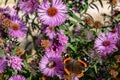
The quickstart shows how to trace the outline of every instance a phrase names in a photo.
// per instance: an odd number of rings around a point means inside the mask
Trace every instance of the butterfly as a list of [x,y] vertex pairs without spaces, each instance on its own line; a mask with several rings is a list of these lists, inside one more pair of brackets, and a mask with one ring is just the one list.
[[68,56],[67,57],[66,59],[65,56],[63,61],[64,65],[64,71],[65,71],[67,75],[73,75],[79,77],[79,78],[84,76],[84,73],[81,71],[85,70],[86,67],[87,69],[87,63],[85,61],[81,60],[76,60]]

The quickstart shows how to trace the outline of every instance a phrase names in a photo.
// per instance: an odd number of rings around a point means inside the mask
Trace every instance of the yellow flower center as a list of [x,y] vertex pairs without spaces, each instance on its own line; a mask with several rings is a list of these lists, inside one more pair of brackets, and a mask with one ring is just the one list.
[[52,17],[56,15],[57,13],[57,9],[53,7],[51,7],[47,10],[47,14]]
[[103,44],[103,46],[109,46],[110,44],[110,42],[108,41],[104,41]]
[[112,6],[113,5],[117,4],[117,0],[109,0],[109,2]]
[[20,29],[18,28],[20,28],[18,24],[14,23],[12,27],[12,29],[16,31]]
[[49,40],[41,40],[41,46],[46,49],[48,49],[50,46],[51,45]]
[[9,19],[6,19],[2,20],[2,25],[6,27],[11,27],[12,23],[13,22]]
[[55,31],[55,27],[50,27],[48,28],[52,31]]
[[95,21],[94,26],[96,27],[94,28],[98,28],[102,27],[102,23],[99,21]]
[[50,68],[54,68],[56,65],[57,64],[53,61],[51,61],[46,65]]

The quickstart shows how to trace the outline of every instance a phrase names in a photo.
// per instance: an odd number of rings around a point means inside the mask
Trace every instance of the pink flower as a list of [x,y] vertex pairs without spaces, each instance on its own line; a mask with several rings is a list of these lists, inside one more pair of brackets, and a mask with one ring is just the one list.
[[9,34],[13,36],[15,38],[22,38],[26,35],[27,31],[27,27],[26,26],[19,18],[19,17],[13,14],[12,13],[11,18],[12,24],[10,28],[9,29]]
[[15,76],[11,76],[8,80],[26,80],[24,76],[20,75],[13,75]]
[[48,0],[47,1],[43,1],[39,6],[38,11],[39,19],[44,23],[42,24],[47,24],[47,25],[55,27],[56,26],[60,25],[66,20],[67,16],[66,12],[67,14],[67,8],[65,4],[63,4],[62,0],[52,0],[51,4]]
[[19,2],[18,6],[20,9],[21,10],[27,14],[35,12],[37,10],[39,2],[38,4],[38,0],[26,0],[22,1],[24,0],[19,0]]
[[96,51],[102,55],[100,56],[106,56],[106,55],[111,53],[115,51],[116,49],[117,51],[116,42],[116,41],[113,36],[110,36],[112,35],[108,33],[106,34],[103,33],[99,35],[98,38],[95,39],[94,46]]
[[46,35],[51,39],[54,39],[52,38],[56,37],[56,32],[55,27],[52,27],[48,26],[45,31]]
[[8,62],[8,66],[13,68],[15,70],[19,70],[20,71],[21,70],[23,65],[22,60],[23,59],[21,59],[17,56],[10,56]]
[[54,54],[49,53],[47,54],[45,54],[40,61],[39,66],[40,70],[44,75],[52,77],[56,75],[60,75],[64,74],[64,67],[62,63],[62,59],[60,55],[58,54],[56,54],[52,53]]

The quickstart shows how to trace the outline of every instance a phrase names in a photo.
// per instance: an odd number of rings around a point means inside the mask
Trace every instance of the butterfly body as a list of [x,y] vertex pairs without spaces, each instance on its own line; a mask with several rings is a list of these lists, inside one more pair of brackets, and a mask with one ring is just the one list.
[[65,59],[64,62],[64,68],[65,72],[69,75],[73,75],[79,77],[81,77],[85,74],[81,71],[84,70],[87,66],[87,65],[84,61],[80,60],[75,60],[69,57]]

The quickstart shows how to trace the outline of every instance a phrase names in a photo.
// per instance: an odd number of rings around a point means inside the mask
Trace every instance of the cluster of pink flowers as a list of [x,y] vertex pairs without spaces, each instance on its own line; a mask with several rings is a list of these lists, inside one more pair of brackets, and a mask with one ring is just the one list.
[[[62,63],[62,58],[61,56],[62,52],[65,52],[66,48],[68,45],[68,37],[64,34],[64,30],[57,30],[57,27],[65,22],[67,18],[67,9],[66,5],[61,1],[63,0],[51,0],[51,2],[48,1],[50,0],[44,0],[39,4],[38,0],[19,0],[18,3],[18,5],[16,5],[13,7],[15,11],[9,10],[11,9],[7,7],[7,8],[0,9],[0,16],[4,17],[2,18],[0,18],[0,26],[1,24],[3,28],[7,28],[8,31],[5,32],[8,34],[10,34],[10,37],[15,38],[22,38],[26,35],[27,31],[27,26],[24,22],[24,20],[21,20],[17,13],[17,9],[18,10],[22,11],[25,15],[33,14],[33,13],[37,12],[39,19],[42,23],[40,24],[44,24],[41,27],[42,34],[46,36],[50,43],[50,46],[46,49],[44,51],[45,54],[44,55],[41,60],[40,59],[39,66],[40,70],[43,74],[44,75],[52,77],[56,75],[60,77],[58,78],[63,78],[64,72],[64,66]],[[13,55],[9,54],[9,51],[12,50],[12,46],[5,47],[8,52],[6,54],[10,55],[5,57],[7,57],[7,60],[5,60],[1,59],[1,64],[0,62],[1,68],[1,74],[7,66],[12,68],[13,70],[17,71],[21,71],[21,70],[24,65],[21,58],[16,55]],[[25,80],[25,78],[23,76],[19,75],[15,75],[11,77],[10,76],[9,80]],[[41,43],[42,38],[37,40],[37,44],[40,45]],[[42,29],[43,27],[43,31]],[[47,26],[44,26],[45,25]]]
[[[19,39],[17,38],[22,38],[26,35],[27,31],[27,29],[26,25],[20,18],[15,11],[13,11],[8,7],[4,7],[6,8],[1,8],[0,11],[0,24],[1,28],[0,35],[4,40],[4,38],[6,39],[7,37],[7,41],[9,41],[10,42],[11,41],[13,40],[11,40],[10,41],[8,40],[10,39],[15,38]],[[23,65],[24,65],[21,58],[15,55],[11,55],[10,52],[16,45],[13,44],[15,43],[10,43],[13,45],[10,45],[6,43],[6,45],[4,45],[6,51],[7,52],[3,54],[7,54],[0,59],[1,64],[0,62],[0,72],[1,74],[4,73],[5,69],[7,69],[8,66],[10,68],[11,70],[11,68],[15,71],[17,72],[22,70]],[[10,80],[27,80],[23,77],[18,75],[14,76],[10,78],[8,79]],[[1,49],[1,45],[0,47]]]
[[16,38],[20,38],[24,37],[27,31],[27,30],[26,26],[23,22],[19,17],[16,12],[12,11],[11,11],[9,7],[5,7],[7,8],[2,8],[4,9],[0,10],[1,20],[0,18],[1,24],[3,27],[3,28],[7,29],[8,27],[8,35],[9,33],[12,37]]
[[[45,1],[41,2],[40,6],[39,4],[38,12],[39,18],[42,22],[43,23],[41,27],[42,31],[42,34],[45,34],[47,36],[50,43],[50,47],[49,45],[48,49],[45,49],[45,54],[40,61],[39,65],[40,69],[40,70],[43,74],[48,76],[53,77],[56,75],[60,77],[58,78],[63,78],[64,72],[64,68],[62,62],[62,58],[61,56],[62,52],[65,52],[65,49],[68,45],[68,37],[65,35],[63,30],[58,31],[57,28],[57,26],[61,25],[67,18],[67,13],[66,15],[67,10],[66,5],[61,1],[63,0],[52,0],[51,4],[49,1]],[[40,39],[36,40],[39,41],[39,40]]]
[[[2,56],[2,58],[0,59],[0,73],[2,74],[6,68],[7,69],[7,67],[11,67],[12,69],[16,71],[21,71],[23,65],[22,59],[20,59],[20,57],[17,56]],[[16,80],[16,79],[10,79],[10,80]],[[9,58],[8,60],[7,58]],[[18,80],[18,79],[17,79]],[[21,79],[20,80],[21,80]]]
[[[53,39],[50,39],[50,44],[51,44],[48,49],[45,50],[45,54],[42,58],[39,65],[40,67],[41,72],[45,75],[51,76],[52,77],[56,75],[58,75],[61,79],[64,74],[64,68],[62,62],[62,55],[61,57],[62,52],[65,52],[65,47],[69,46],[68,45],[68,37],[63,33],[65,32],[61,30],[60,32],[56,32],[56,37],[55,35]],[[51,68],[48,66],[47,65],[51,63],[51,62],[55,63],[52,65],[55,65]]]
[[17,56],[10,56],[8,61],[7,62],[9,67],[11,67],[15,70],[21,71],[19,70],[21,70],[23,65],[22,60],[23,59],[21,59]]
[[[114,25],[114,20],[110,22],[113,25],[109,25],[115,28],[111,29],[109,26],[109,30],[104,30],[102,22],[98,21],[96,21],[87,13],[86,12],[89,7],[89,6],[93,8],[96,7],[98,11],[97,7],[94,3],[93,4],[94,0],[90,3],[86,0],[41,0],[18,0],[17,5],[13,6],[13,9],[8,8],[10,7],[0,8],[0,51],[2,55],[0,59],[0,74],[4,74],[4,72],[6,77],[7,75],[7,80],[27,80],[31,79],[36,80],[36,78],[41,77],[41,75],[37,74],[38,73],[42,74],[42,76],[43,76],[52,77],[52,78],[56,76],[60,79],[67,79],[66,76],[70,76],[71,77],[75,80],[79,80],[79,78],[84,74],[81,74],[86,72],[92,79],[94,79],[93,77],[97,78],[98,75],[95,74],[101,69],[96,69],[96,67],[99,62],[94,63],[91,64],[92,60],[95,62],[93,58],[94,57],[98,58],[98,55],[90,54],[87,53],[95,53],[100,54],[101,60],[100,58],[101,61],[106,59],[106,55],[108,57],[112,55],[112,54],[120,49],[120,24],[118,24],[117,19]],[[32,41],[28,41],[28,42],[23,49],[23,51],[18,48],[22,45],[19,41],[19,39],[24,39],[24,38],[28,39],[30,36],[31,40]],[[70,59],[67,63],[66,59],[63,58],[67,57],[62,55],[64,54],[68,53],[66,52],[70,53]],[[87,58],[91,58],[87,61],[77,60],[82,58],[84,57],[87,60]],[[90,66],[87,67],[90,69],[86,69],[86,68],[83,64],[87,65],[87,62],[89,62]],[[98,28],[101,28],[101,32],[98,36],[97,33]],[[34,48],[30,49],[29,48],[29,43],[31,43]],[[97,76],[89,75],[90,74],[88,73],[93,70],[93,74]],[[72,20],[68,18],[67,19],[68,15],[74,19],[76,20],[74,21]],[[77,16],[77,15],[73,13],[75,12],[80,14],[80,16]],[[101,0],[97,0],[100,2],[101,6],[103,6]],[[95,67],[94,68],[91,69],[91,65]],[[64,2],[68,2],[67,6]],[[12,72],[12,75],[7,73]],[[34,49],[35,53],[31,51]],[[76,60],[75,60],[71,58],[75,58]],[[109,2],[113,2],[115,1],[111,1]],[[119,60],[116,62],[120,62]],[[86,79],[88,78],[84,78],[82,79]],[[7,3],[8,0],[6,0]],[[113,4],[112,7],[114,7]],[[119,14],[119,12],[116,13]],[[113,18],[113,16],[110,17]],[[20,12],[20,17],[19,15]],[[113,26],[116,25],[115,27]],[[69,67],[70,64],[70,69]],[[28,75],[23,75],[26,74]],[[40,76],[35,76],[38,75]]]

